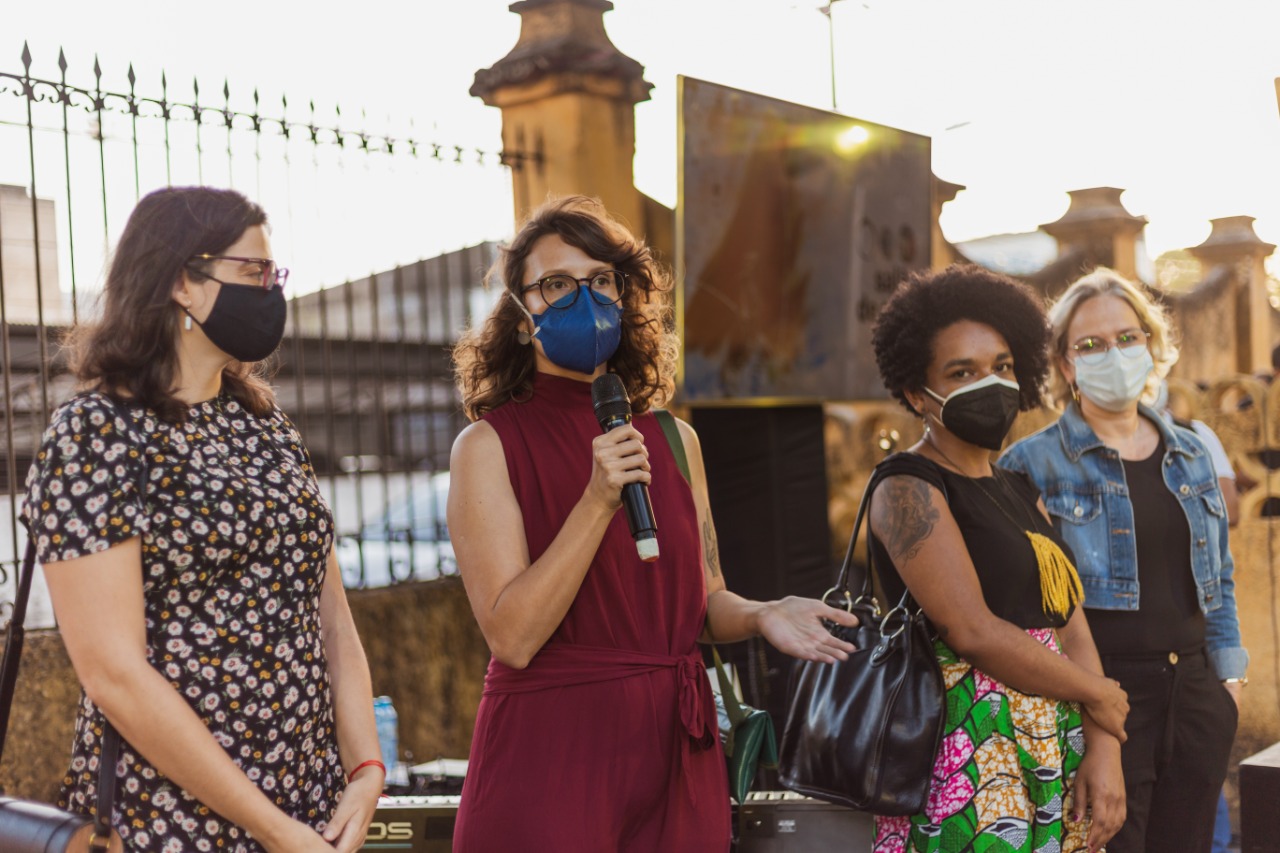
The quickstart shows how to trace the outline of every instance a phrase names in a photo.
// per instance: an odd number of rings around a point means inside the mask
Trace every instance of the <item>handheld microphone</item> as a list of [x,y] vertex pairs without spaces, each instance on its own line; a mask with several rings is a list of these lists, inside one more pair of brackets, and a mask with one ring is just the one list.
[[[623,487],[622,498],[631,534],[635,540],[638,554],[642,561],[653,562],[659,557],[659,550],[656,534],[657,530],[648,489],[644,483],[630,483]],[[607,373],[593,380],[592,389],[593,410],[604,433],[631,422],[632,416],[631,404],[622,381],[616,374]]]

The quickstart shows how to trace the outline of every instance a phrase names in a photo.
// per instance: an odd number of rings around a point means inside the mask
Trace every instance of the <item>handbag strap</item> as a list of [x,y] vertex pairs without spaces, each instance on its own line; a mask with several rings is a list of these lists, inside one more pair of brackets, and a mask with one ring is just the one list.
[[[0,664],[0,762],[3,758],[11,709],[15,694],[21,654],[25,643],[25,620],[37,554],[34,533],[28,528],[27,545],[6,637],[3,660]],[[103,737],[99,759],[96,813],[89,848],[95,851],[107,851],[112,834],[111,817],[117,784],[116,770],[121,749],[121,739],[117,730],[103,714]],[[144,447],[141,454],[142,471],[138,484],[138,494],[144,502],[147,478],[147,455]],[[115,407],[117,416],[123,418],[128,425],[128,415],[120,404],[108,396]]]
[[[833,593],[842,593],[846,607],[855,601],[849,583],[853,568],[855,547],[875,489],[885,479],[892,476],[914,476],[914,474],[884,466],[882,462],[874,471],[864,490],[856,516],[848,547],[835,586],[823,595],[824,604]],[[860,592],[856,600],[873,599],[872,579],[874,570],[874,550],[868,541],[867,554],[867,571],[863,579]],[[906,612],[919,613],[920,608],[904,585],[904,592],[895,609],[900,608]],[[899,462],[913,468],[932,465],[929,461],[913,454],[899,454]],[[939,488],[945,500],[949,500],[945,485],[940,477],[922,478]]]

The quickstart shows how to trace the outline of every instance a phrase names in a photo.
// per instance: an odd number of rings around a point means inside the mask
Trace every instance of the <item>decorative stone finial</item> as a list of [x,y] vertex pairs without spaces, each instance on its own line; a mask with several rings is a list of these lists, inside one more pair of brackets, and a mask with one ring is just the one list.
[[1228,263],[1237,260],[1268,257],[1277,246],[1261,240],[1253,229],[1254,216],[1232,216],[1210,220],[1212,228],[1210,235],[1200,244],[1188,250],[1204,264]]
[[1054,222],[1042,225],[1041,229],[1056,239],[1063,246],[1079,242],[1082,237],[1086,239],[1116,233],[1138,233],[1148,224],[1146,217],[1133,215],[1126,209],[1120,199],[1123,189],[1111,187],[1095,187],[1068,192],[1070,204],[1065,214]]
[[[517,43],[509,53],[491,67],[477,72],[470,93],[491,106],[506,106],[512,103],[510,92],[517,89],[539,90],[538,84],[553,79],[560,91],[594,90],[607,83],[611,93],[634,104],[648,99],[652,85],[643,79],[643,65],[620,52],[610,40],[604,28],[603,15],[614,8],[610,0],[521,0],[510,5],[510,10],[522,16],[521,32]],[[538,91],[534,98],[546,94]]]

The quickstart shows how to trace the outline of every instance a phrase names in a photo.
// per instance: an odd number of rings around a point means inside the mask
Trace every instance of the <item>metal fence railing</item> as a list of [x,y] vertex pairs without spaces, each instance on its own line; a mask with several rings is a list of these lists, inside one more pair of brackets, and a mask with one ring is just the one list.
[[[496,250],[487,239],[509,231],[511,170],[537,166],[522,152],[449,144],[417,134],[411,122],[374,133],[335,106],[331,111],[281,95],[269,102],[256,91],[235,96],[225,82],[212,94],[194,81],[180,93],[162,72],[153,87],[144,87],[131,64],[120,85],[111,85],[95,58],[91,82],[71,83],[67,58],[59,51],[56,75],[36,76],[32,53],[24,45],[19,72],[0,71],[0,607],[5,603],[24,542],[16,516],[24,479],[50,411],[73,391],[57,342],[66,329],[90,314],[110,250],[136,200],[153,188],[178,184],[232,186],[261,203],[271,218],[275,255],[290,268],[290,329],[278,356],[277,386],[281,405],[300,426],[336,514],[344,579],[352,586],[430,577],[453,571],[442,511],[449,445],[460,424],[446,349],[475,311],[488,307],[479,283]],[[49,621],[36,600],[31,619]]]

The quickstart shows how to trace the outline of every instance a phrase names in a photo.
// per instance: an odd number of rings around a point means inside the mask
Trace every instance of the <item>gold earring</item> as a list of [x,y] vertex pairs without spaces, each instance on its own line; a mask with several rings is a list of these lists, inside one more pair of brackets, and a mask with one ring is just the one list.
[[1070,387],[1071,392],[1073,400],[1077,403],[1081,402],[1080,401],[1080,396],[1077,384],[1072,383]]

